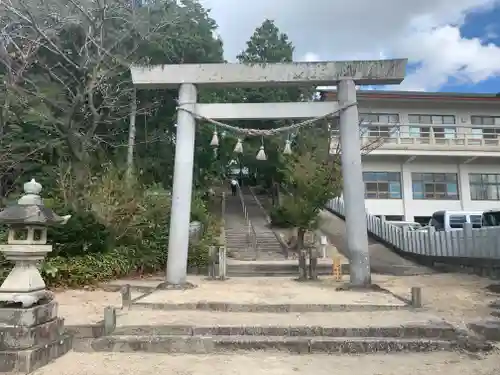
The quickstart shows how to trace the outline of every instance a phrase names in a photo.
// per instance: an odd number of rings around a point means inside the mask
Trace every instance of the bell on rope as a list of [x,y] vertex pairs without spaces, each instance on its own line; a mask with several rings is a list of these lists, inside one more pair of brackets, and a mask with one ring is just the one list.
[[210,143],[210,146],[214,147],[218,147],[219,145],[219,140],[217,131],[214,131],[213,134],[213,136]]
[[291,142],[290,140],[286,140],[285,146],[283,150],[283,154],[287,155],[291,155],[292,153],[291,146]]
[[236,153],[243,153],[243,148],[241,139],[238,139],[238,140],[233,151]]
[[256,159],[262,161],[268,160],[264,150],[264,146],[261,146],[259,151],[256,156]]

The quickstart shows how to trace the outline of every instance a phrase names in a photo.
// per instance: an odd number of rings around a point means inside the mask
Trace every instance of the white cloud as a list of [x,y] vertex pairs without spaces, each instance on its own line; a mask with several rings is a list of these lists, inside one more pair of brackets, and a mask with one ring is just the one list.
[[469,12],[486,10],[500,4],[500,0],[421,0],[415,1],[393,0],[349,0],[316,0],[312,2],[301,0],[253,0],[250,8],[244,0],[201,0],[204,5],[213,9],[212,14],[219,24],[228,59],[234,59],[256,27],[266,18],[274,19],[278,27],[289,35],[295,46],[297,59],[309,61],[313,60],[374,59],[385,57],[408,57],[411,63],[419,64],[417,71],[409,75],[399,89],[436,90],[451,78],[465,81],[478,82],[500,73],[500,46],[484,44],[480,39],[464,39],[459,32],[459,27]]

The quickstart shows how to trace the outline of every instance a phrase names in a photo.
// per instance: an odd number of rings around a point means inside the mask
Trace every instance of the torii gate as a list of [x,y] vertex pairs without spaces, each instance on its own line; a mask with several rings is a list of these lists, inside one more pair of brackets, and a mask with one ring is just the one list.
[[[144,67],[131,67],[132,82],[137,89],[179,88],[179,106],[187,110],[178,110],[175,158],[166,280],[168,284],[181,285],[186,283],[189,235],[194,160],[196,119],[193,113],[215,120],[309,118],[324,116],[350,103],[356,103],[356,85],[381,85],[402,83],[405,75],[407,59],[392,59],[390,60],[277,63],[273,64],[197,64],[163,65]],[[347,240],[350,262],[350,284],[361,286],[371,283],[365,210],[359,132],[358,109],[356,104],[339,112],[340,124],[341,156]],[[338,86],[338,102],[262,103],[217,103],[213,104],[197,103],[197,86],[236,87],[267,87],[285,85]]]

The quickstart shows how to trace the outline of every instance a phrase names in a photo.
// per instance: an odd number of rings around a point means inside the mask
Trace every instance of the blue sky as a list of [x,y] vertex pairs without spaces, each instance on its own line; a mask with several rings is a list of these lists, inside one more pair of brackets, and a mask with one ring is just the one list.
[[[485,12],[473,12],[466,16],[464,24],[460,28],[462,36],[466,38],[481,38],[487,43],[493,43],[500,47],[500,5],[497,5],[493,10]],[[483,93],[500,93],[500,76],[498,75],[479,83],[473,84],[472,83],[466,84],[460,83],[455,80],[451,80],[441,88],[441,91],[452,92],[456,91],[460,92]]]
[[295,59],[304,61],[355,60],[389,58],[409,58],[408,75],[401,85],[387,87],[392,90],[487,92],[494,93],[500,92],[500,0],[314,0],[314,6],[303,0],[252,0],[249,8],[247,0],[199,0],[208,8],[219,26],[218,31],[223,40],[226,58],[232,60],[244,48],[246,42],[255,30],[266,18],[273,20],[280,30],[288,35],[295,47]]

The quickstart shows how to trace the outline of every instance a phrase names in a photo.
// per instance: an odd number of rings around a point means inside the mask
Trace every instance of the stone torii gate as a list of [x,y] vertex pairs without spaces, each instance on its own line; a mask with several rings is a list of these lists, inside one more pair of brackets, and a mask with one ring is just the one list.
[[[258,119],[300,119],[320,117],[336,111],[351,103],[356,103],[356,85],[381,85],[402,83],[405,75],[407,59],[393,59],[391,60],[322,62],[306,62],[246,65],[242,64],[196,64],[164,65],[145,67],[131,66],[132,81],[137,89],[179,88],[179,107],[186,110],[178,110],[172,201],[166,280],[168,284],[181,285],[186,283],[190,217],[194,159],[196,117],[192,113],[215,120]],[[347,238],[350,262],[350,280],[352,285],[363,286],[371,283],[362,173],[357,104],[339,111],[343,191]],[[197,103],[197,86],[234,87],[275,87],[285,85],[338,86],[338,102],[262,103],[213,103]]]

